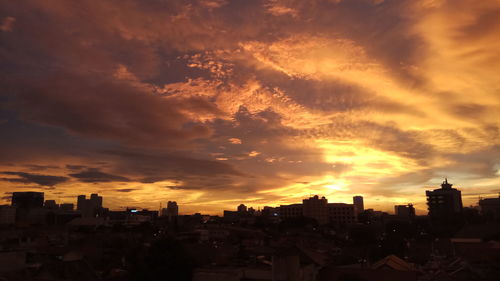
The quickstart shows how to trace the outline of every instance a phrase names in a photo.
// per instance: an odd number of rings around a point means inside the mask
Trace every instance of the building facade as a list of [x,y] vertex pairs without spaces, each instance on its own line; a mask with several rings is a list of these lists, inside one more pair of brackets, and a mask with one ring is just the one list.
[[11,225],[15,224],[16,220],[16,207],[11,206],[7,205],[0,205],[0,225]]
[[77,199],[77,210],[81,212],[83,218],[84,217],[95,217],[101,215],[101,214],[103,210],[103,198],[97,194],[91,194],[90,198],[88,199],[87,200],[85,195],[79,195]]
[[303,215],[303,208],[302,204],[291,204],[289,205],[281,205],[279,208],[279,214],[280,218],[286,219],[289,218],[302,217]]
[[426,191],[428,209],[428,213],[431,219],[438,220],[455,220],[462,212],[462,204],[461,191],[454,188],[452,188],[452,184],[448,183],[447,179],[441,184],[441,189],[436,189],[432,191]]
[[350,224],[355,222],[356,220],[355,205],[351,204],[341,203],[329,203],[327,207],[328,207],[328,218],[330,223],[339,224]]
[[347,224],[354,223],[356,220],[355,208],[353,204],[341,203],[329,203],[325,197],[318,198],[320,197],[316,195],[314,196],[303,200],[303,204],[280,205],[279,210],[279,216],[283,219],[301,217],[313,218],[320,224],[334,223],[335,224]]
[[479,205],[481,212],[481,214],[492,219],[499,220],[500,220],[500,193],[498,198],[490,198],[480,199],[479,201]]
[[176,201],[168,201],[167,203],[167,207],[162,209],[161,212],[161,216],[165,216],[170,218],[177,217],[179,213],[179,209],[177,204]]
[[11,201],[11,205],[16,207],[19,209],[29,209],[42,208],[44,205],[44,193],[42,192],[13,192]]
[[307,199],[303,199],[303,216],[306,217],[315,219],[319,224],[325,224],[329,222],[328,217],[328,207],[327,209],[328,202],[325,197],[320,198],[316,195]]
[[353,199],[353,203],[355,211],[356,216],[364,211],[364,201],[362,196],[354,196]]
[[403,219],[413,219],[415,216],[415,210],[412,204],[408,204],[406,205],[396,205],[394,206],[395,210],[395,215],[400,218]]

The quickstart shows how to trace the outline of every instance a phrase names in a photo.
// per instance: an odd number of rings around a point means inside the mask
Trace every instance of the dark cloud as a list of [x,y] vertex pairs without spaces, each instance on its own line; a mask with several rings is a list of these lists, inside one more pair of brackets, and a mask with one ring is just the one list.
[[79,170],[87,168],[87,166],[83,165],[75,165],[67,164],[66,167],[67,169],[72,170]]
[[126,193],[131,192],[135,190],[138,190],[133,188],[132,188],[129,188],[125,189],[118,189],[114,190],[114,191]]
[[47,175],[34,174],[30,173],[22,172],[16,172],[6,171],[4,172],[0,172],[0,174],[14,176],[18,176],[18,178],[1,178],[1,180],[6,181],[17,183],[35,183],[42,186],[48,186],[52,187],[52,186],[66,182],[68,179],[67,177]]
[[90,168],[86,170],[78,173],[73,173],[68,175],[77,179],[82,182],[90,183],[105,182],[124,182],[131,181],[127,178],[122,176],[114,175],[102,172],[97,169],[93,168]]
[[[172,99],[164,98],[147,93],[144,89],[125,82],[107,80],[97,76],[76,76],[64,74],[57,74],[38,82],[31,81],[29,89],[25,88],[16,101],[25,119],[62,127],[74,133],[86,136],[112,139],[134,144],[161,145],[180,146],[191,139],[210,136],[210,129],[200,123],[191,121],[182,111],[184,110],[195,111],[201,114],[217,114],[218,110],[205,99],[197,97]],[[93,108],[93,115],[88,114],[88,108]]]

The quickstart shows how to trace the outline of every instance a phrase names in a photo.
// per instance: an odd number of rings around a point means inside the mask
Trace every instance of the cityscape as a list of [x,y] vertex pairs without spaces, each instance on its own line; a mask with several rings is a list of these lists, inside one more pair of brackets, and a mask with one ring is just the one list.
[[500,281],[500,0],[21,0],[0,0],[0,281]]
[[316,195],[303,199],[302,203],[266,207],[257,209],[240,204],[233,210],[224,210],[222,217],[204,214],[179,215],[182,204],[169,200],[161,210],[153,210],[129,208],[118,211],[105,208],[105,198],[96,194],[78,196],[76,205],[67,203],[58,204],[55,200],[45,199],[43,192],[13,192],[10,205],[0,205],[0,277],[6,280],[193,280],[197,281],[226,280],[313,281],[342,280],[496,280],[500,271],[500,195],[496,198],[481,198],[476,206],[462,207],[461,192],[445,179],[439,188],[425,192],[429,215],[416,215],[412,204],[394,206],[394,213],[390,214],[365,207],[363,196],[355,195],[352,203],[329,203],[327,198]]

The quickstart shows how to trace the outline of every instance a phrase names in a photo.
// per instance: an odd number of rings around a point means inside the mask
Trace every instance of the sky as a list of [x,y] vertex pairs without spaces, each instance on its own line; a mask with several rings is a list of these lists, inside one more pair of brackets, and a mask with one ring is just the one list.
[[18,1],[0,0],[0,204],[9,204],[11,193],[17,191],[43,191],[46,199],[54,199],[59,203],[76,203],[76,195],[98,193],[104,197],[104,206],[113,209],[132,207],[156,209],[173,200],[178,202],[180,213],[219,214],[242,203],[255,208],[300,202],[311,195],[326,196],[330,202],[351,203],[354,195],[364,195],[365,207],[388,211],[394,210],[394,205],[412,203],[420,214],[426,214],[425,190],[437,188],[446,176],[461,192],[465,206],[477,204],[478,197],[496,197],[500,190],[500,2],[496,0],[226,0],[118,0],[100,1],[32,0]]

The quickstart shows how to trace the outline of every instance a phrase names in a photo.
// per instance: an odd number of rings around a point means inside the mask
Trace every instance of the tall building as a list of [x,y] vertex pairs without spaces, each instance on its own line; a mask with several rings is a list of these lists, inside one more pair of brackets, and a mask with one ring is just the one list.
[[363,197],[361,196],[354,196],[353,199],[353,203],[355,211],[356,216],[364,211],[364,204]]
[[82,211],[85,207],[86,209],[86,202],[87,204],[86,196],[84,195],[79,195],[77,198],[77,209],[78,211]]
[[95,209],[101,209],[103,205],[103,200],[102,196],[98,196],[98,194],[91,194],[90,201],[90,205]]
[[103,200],[102,196],[98,196],[98,194],[91,194],[90,198],[88,199],[87,200],[85,195],[79,195],[77,199],[77,210],[80,211],[83,217],[95,217],[101,214],[103,210],[103,208],[102,204]]
[[178,206],[176,202],[177,201],[168,201],[167,204],[167,216],[171,217],[178,216]]
[[441,184],[441,189],[436,189],[432,191],[426,191],[428,209],[431,219],[446,220],[455,220],[462,212],[462,206],[461,191],[454,188],[452,188],[452,184],[448,183],[447,179]]
[[327,206],[328,202],[325,197],[320,198],[316,195],[307,199],[303,199],[303,216],[315,219],[319,224],[324,224],[328,223],[328,211]]
[[27,209],[42,208],[44,203],[44,193],[42,192],[13,192],[11,201],[11,205],[16,207],[19,209]]

